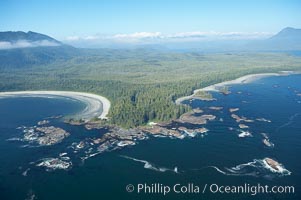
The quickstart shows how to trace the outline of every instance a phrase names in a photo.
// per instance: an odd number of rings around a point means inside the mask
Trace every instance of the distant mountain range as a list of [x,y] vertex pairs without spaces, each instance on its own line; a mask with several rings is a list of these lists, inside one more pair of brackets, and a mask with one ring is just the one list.
[[[0,68],[7,67],[24,67],[30,65],[41,65],[63,60],[71,59],[78,56],[89,55],[97,56],[100,51],[98,50],[79,49],[63,43],[49,36],[42,34],[29,31],[28,33],[20,31],[16,32],[9,31],[5,32],[0,32]],[[244,52],[251,51],[290,51],[301,50],[301,29],[297,29],[288,27],[268,39],[252,41],[216,41],[201,43],[193,43],[193,46],[187,44],[182,46],[178,44],[166,46],[162,45],[157,45],[161,48],[150,48],[156,51],[167,51],[175,49],[181,49],[187,51],[218,52],[224,52],[231,51],[235,52],[244,51]],[[148,46],[139,46],[136,48],[148,48]]]

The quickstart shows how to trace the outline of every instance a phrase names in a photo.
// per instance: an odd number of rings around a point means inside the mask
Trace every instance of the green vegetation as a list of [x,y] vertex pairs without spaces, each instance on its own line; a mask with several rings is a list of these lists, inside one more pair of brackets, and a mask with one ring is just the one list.
[[213,100],[213,95],[210,93],[206,91],[198,91],[193,95],[200,98],[204,100]]
[[22,68],[4,67],[0,68],[0,91],[27,90],[67,90],[89,92],[105,96],[113,103],[109,115],[110,119],[109,123],[117,124],[126,127],[131,127],[147,123],[149,121],[166,121],[179,117],[182,113],[187,112],[190,108],[183,105],[175,105],[174,101],[179,97],[192,94],[193,90],[226,80],[230,80],[248,74],[266,72],[273,72],[281,70],[301,70],[301,57],[296,57],[281,53],[211,54],[165,52],[153,50],[145,50],[141,49],[133,50],[113,50],[105,49],[101,50],[87,50],[83,53],[65,60],[57,60],[49,64],[27,66]]
[[226,95],[231,93],[228,86],[223,86],[218,89],[220,93],[221,93]]

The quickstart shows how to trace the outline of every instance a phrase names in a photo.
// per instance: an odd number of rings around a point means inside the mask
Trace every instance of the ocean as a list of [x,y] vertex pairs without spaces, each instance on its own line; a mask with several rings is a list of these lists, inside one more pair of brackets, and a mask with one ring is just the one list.
[[[78,154],[74,152],[72,146],[87,137],[96,137],[107,132],[107,129],[93,130],[87,130],[82,126],[74,126],[64,123],[62,118],[54,116],[69,116],[76,113],[85,108],[84,103],[66,98],[48,98],[26,97],[4,98],[0,99],[0,199],[7,200],[34,199],[130,199],[270,199],[301,199],[301,163],[300,159],[301,149],[301,75],[290,75],[264,78],[248,84],[230,86],[231,94],[225,95],[218,93],[212,93],[216,101],[188,100],[184,102],[195,108],[200,108],[207,114],[215,115],[216,119],[198,127],[208,128],[208,132],[193,138],[177,139],[151,137],[147,140],[141,141],[136,145],[117,150],[96,155],[83,161]],[[49,119],[49,125],[61,128],[69,132],[70,136],[58,144],[50,146],[36,146],[14,138],[22,138],[24,127],[31,127],[45,119]],[[66,152],[73,164],[68,170],[47,170],[36,165],[41,159],[55,157]],[[280,173],[268,168],[262,160],[267,157],[279,161],[284,170]],[[241,123],[250,127],[246,130],[251,134],[246,137],[239,137],[243,130],[230,114],[234,114],[251,121]],[[257,185],[270,187],[278,186],[279,192],[261,193],[249,188]],[[265,145],[262,140],[266,137],[274,144],[273,148]],[[240,186],[250,190],[237,193],[232,189]],[[294,192],[289,193],[282,190],[285,186],[293,186]],[[225,186],[231,187],[233,192],[225,192]],[[223,108],[219,110],[209,109],[213,106]],[[240,108],[232,113],[229,108]],[[169,192],[164,194],[163,190],[169,188]],[[217,192],[216,187],[223,188]],[[135,191],[128,192],[129,187]]]

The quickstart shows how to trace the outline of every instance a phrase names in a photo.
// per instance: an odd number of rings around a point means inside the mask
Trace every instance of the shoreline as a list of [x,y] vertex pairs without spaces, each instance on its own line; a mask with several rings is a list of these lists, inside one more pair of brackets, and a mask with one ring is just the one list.
[[108,115],[111,104],[109,100],[106,98],[102,96],[90,93],[81,92],[63,91],[16,91],[12,92],[0,92],[0,98],[11,97],[49,97],[54,96],[71,98],[82,102],[86,104],[87,105],[85,109],[76,115],[81,115],[81,119],[88,120],[92,119],[93,117],[97,117],[100,119],[107,119],[107,115]]
[[180,104],[184,101],[187,100],[194,98],[194,96],[197,92],[201,91],[212,92],[218,92],[220,87],[232,85],[241,84],[247,84],[263,78],[274,76],[282,76],[294,74],[296,73],[292,71],[279,71],[281,72],[273,73],[267,73],[251,74],[240,77],[233,80],[226,81],[219,83],[214,84],[206,87],[194,90],[192,95],[181,97],[177,99],[176,98],[175,104],[179,105]]

